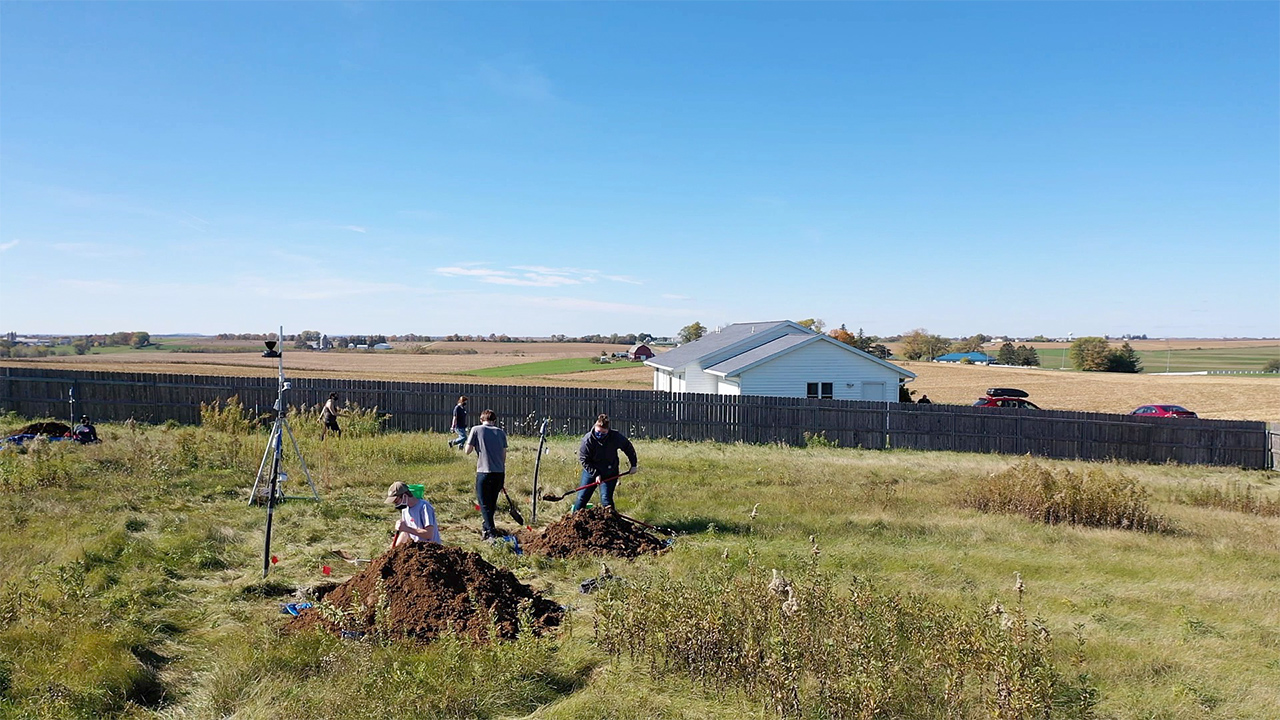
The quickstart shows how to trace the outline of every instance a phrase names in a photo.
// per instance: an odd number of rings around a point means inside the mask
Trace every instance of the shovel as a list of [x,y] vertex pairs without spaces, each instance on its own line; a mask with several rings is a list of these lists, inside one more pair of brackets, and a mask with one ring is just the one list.
[[329,553],[345,561],[354,565],[358,565],[371,562],[371,559],[362,559],[345,550],[337,549],[339,550],[331,550]]
[[643,527],[666,534],[672,537],[675,537],[677,533],[669,529],[652,525],[631,517],[618,512],[615,509],[615,513],[622,519]]
[[503,490],[503,495],[507,498],[509,506],[509,511],[512,518],[516,523],[522,526],[526,524],[522,515],[518,510],[504,487]]
[[623,476],[631,473],[630,472],[607,478],[599,479],[591,483],[586,484],[565,493],[558,495],[551,493],[545,493],[541,499],[552,502],[557,502],[570,495],[586,489],[595,487],[603,483],[618,479]]

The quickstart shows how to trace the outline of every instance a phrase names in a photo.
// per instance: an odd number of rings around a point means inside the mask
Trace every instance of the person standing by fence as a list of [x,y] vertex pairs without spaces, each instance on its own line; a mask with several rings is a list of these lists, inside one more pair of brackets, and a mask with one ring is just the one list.
[[465,396],[460,396],[452,414],[451,429],[457,436],[449,441],[449,446],[452,448],[456,446],[460,449],[464,449],[468,439],[467,412],[467,406],[468,398]]
[[492,409],[486,409],[480,414],[481,424],[471,428],[464,450],[468,454],[474,451],[477,455],[476,480],[476,495],[482,516],[482,540],[488,540],[496,536],[494,516],[499,496],[505,486],[505,462],[507,450],[506,432],[496,426],[496,414]]
[[[620,473],[619,450],[626,455],[630,464],[629,475],[639,472],[637,455],[632,444],[622,433],[610,429],[610,420],[608,414],[599,414],[592,430],[583,437],[579,450],[579,460],[583,468],[580,485],[585,485],[600,480],[601,506],[613,507],[613,497]],[[594,487],[588,487],[579,491],[572,512],[584,509],[594,493]]]
[[331,429],[340,439],[342,432],[337,421],[339,413],[337,405],[338,395],[336,392],[331,392],[327,400],[320,413],[320,420],[322,427],[321,440],[323,441]]

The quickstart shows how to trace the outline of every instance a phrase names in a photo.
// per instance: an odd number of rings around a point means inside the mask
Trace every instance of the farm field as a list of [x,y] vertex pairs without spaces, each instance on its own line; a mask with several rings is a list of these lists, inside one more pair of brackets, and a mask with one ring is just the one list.
[[463,374],[480,377],[501,378],[524,376],[553,376],[594,371],[615,371],[631,369],[644,368],[643,363],[637,362],[621,361],[604,365],[595,362],[594,358],[567,358],[569,359],[551,360],[494,367],[468,371]]
[[[320,443],[311,424],[300,424],[299,443],[317,480],[322,502],[288,502],[277,510],[273,551],[280,561],[266,581],[260,579],[263,510],[244,503],[267,436],[184,427],[102,426],[100,446],[48,445],[25,454],[0,453],[0,539],[0,714],[7,717],[200,718],[360,718],[393,716],[408,702],[423,717],[634,718],[779,718],[771,699],[679,668],[678,659],[607,652],[594,631],[608,596],[581,595],[578,583],[601,572],[598,560],[521,556],[481,543],[472,500],[475,462],[447,449],[443,434],[353,435]],[[999,456],[641,441],[636,444],[644,472],[620,483],[617,500],[623,512],[682,533],[669,552],[656,556],[605,560],[615,575],[640,582],[659,577],[691,588],[681,602],[704,603],[717,578],[764,584],[774,568],[798,582],[824,577],[838,598],[899,596],[898,607],[924,602],[958,617],[985,618],[996,602],[1043,625],[1057,689],[1091,688],[1053,718],[1272,719],[1280,702],[1280,518],[1191,504],[1208,489],[1280,502],[1280,475],[1218,468],[1038,462],[1045,471],[1093,472],[1139,484],[1170,530],[1155,533],[1044,524],[1021,517],[981,513],[959,501],[989,477],[1018,468],[1019,459]],[[394,480],[423,484],[438,513],[445,543],[474,551],[569,608],[569,620],[555,635],[479,647],[451,639],[424,646],[342,640],[319,634],[279,635],[293,589],[321,583],[324,564],[342,581],[355,569],[328,553],[336,548],[374,559],[384,550],[393,514],[381,497]],[[564,493],[577,479],[576,438],[557,437],[542,460],[543,488]],[[536,440],[512,437],[507,486],[522,505],[530,499]],[[988,717],[975,695],[951,710],[922,703],[888,716],[959,719]],[[569,506],[540,503],[539,526],[560,518]],[[820,717],[813,695],[805,695],[793,717]],[[925,650],[943,661],[950,650],[939,645]],[[0,432],[23,424],[8,416]]]

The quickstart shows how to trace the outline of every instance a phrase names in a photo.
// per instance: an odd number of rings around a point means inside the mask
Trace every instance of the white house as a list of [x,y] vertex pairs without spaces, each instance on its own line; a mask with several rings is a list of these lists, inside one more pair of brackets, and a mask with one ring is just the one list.
[[898,402],[900,383],[915,379],[915,374],[893,364],[790,321],[737,323],[707,334],[703,338],[648,359],[645,364],[654,368],[654,390],[716,394],[827,398]]

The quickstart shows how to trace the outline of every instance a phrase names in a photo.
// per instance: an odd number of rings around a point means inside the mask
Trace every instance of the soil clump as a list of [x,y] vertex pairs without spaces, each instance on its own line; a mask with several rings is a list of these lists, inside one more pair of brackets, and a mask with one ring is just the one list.
[[13,434],[21,434],[44,435],[59,437],[66,435],[73,430],[70,426],[57,422],[38,422],[27,425]]
[[451,631],[479,642],[489,641],[492,629],[499,638],[514,639],[521,630],[520,624],[528,619],[535,634],[559,625],[565,611],[558,605],[517,580],[509,570],[495,567],[471,551],[429,543],[412,543],[394,549],[370,562],[369,566],[324,596],[324,602],[344,611],[339,623],[316,608],[307,609],[284,626],[286,634],[318,626],[337,635],[360,637],[367,633],[426,642]]
[[596,507],[569,514],[548,526],[540,534],[525,530],[518,534],[521,547],[524,552],[559,558],[604,555],[633,558],[643,554],[656,553],[666,547],[666,543],[637,525],[625,519],[611,507]]

